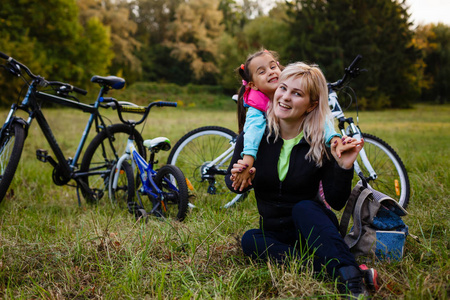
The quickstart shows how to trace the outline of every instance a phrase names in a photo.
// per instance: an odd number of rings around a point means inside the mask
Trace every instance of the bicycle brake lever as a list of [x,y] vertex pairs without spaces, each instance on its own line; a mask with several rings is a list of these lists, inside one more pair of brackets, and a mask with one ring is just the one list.
[[37,81],[39,86],[43,87],[47,87],[48,85],[48,84],[44,77],[39,76],[36,78],[36,82]]
[[20,77],[21,75],[21,70],[19,65],[14,63],[13,61],[8,61],[6,65],[4,65],[5,69],[6,69],[11,73],[16,76]]

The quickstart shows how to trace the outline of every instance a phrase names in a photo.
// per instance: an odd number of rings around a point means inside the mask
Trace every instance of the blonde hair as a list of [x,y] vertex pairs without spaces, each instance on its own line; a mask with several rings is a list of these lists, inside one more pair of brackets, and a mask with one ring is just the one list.
[[[279,80],[281,82],[292,77],[298,78],[302,90],[310,96],[310,103],[314,104],[318,101],[318,105],[310,112],[305,114],[298,130],[299,134],[303,129],[304,136],[311,148],[306,155],[306,158],[315,162],[318,167],[322,166],[322,161],[323,157],[326,153],[324,138],[324,126],[326,122],[331,122],[332,118],[331,112],[328,103],[328,91],[327,82],[322,72],[317,65],[311,65],[301,62],[297,62],[288,65],[281,73]],[[276,141],[280,136],[280,131],[279,120],[274,113],[274,106],[275,98],[269,104],[267,112],[267,122],[269,131],[268,138],[273,135]]]

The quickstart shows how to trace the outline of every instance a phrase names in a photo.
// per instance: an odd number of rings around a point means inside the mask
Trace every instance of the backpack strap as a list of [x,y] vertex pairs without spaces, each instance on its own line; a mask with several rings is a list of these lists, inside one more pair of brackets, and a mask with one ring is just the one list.
[[358,242],[361,236],[362,232],[362,217],[361,219],[362,206],[364,205],[365,201],[372,192],[371,190],[367,188],[363,188],[357,200],[356,205],[354,209],[353,216],[353,236],[354,237],[350,238],[348,236],[344,239],[348,246],[351,248]]
[[360,191],[363,187],[363,186],[358,183],[353,189],[350,195],[343,213],[339,226],[339,231],[342,237],[345,237],[348,227],[351,216],[352,215],[355,203],[358,198]]

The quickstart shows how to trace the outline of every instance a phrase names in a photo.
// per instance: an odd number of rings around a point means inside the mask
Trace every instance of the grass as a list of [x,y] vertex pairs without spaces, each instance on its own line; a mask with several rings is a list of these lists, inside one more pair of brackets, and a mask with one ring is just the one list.
[[[20,164],[9,193],[0,206],[0,297],[4,299],[30,298],[61,299],[105,298],[110,299],[205,299],[330,298],[338,298],[334,283],[316,279],[309,268],[302,268],[297,264],[286,266],[253,262],[244,256],[240,247],[240,237],[246,230],[259,226],[255,200],[251,197],[230,209],[220,209],[206,198],[204,207],[190,212],[185,222],[163,222],[153,218],[147,223],[136,223],[131,215],[124,211],[115,210],[105,201],[96,206],[85,205],[84,199],[78,207],[76,192],[72,187],[58,187],[52,183],[51,165],[36,161],[35,149],[48,147],[35,122],[30,130]],[[360,112],[361,129],[386,140],[402,157],[410,176],[412,191],[408,216],[403,219],[417,239],[408,236],[403,260],[399,262],[380,262],[375,265],[381,277],[382,287],[373,299],[448,299],[450,292],[449,227],[449,192],[450,106],[417,105],[413,109],[378,112]],[[219,125],[236,130],[235,112],[229,110],[225,111],[175,108],[154,108],[143,132],[143,137],[167,136],[174,143],[189,130],[206,125]],[[69,110],[50,109],[45,112],[63,150],[72,156],[86,121],[86,115]],[[162,163],[166,160],[167,152],[158,156]],[[111,121],[117,121],[111,113]]]

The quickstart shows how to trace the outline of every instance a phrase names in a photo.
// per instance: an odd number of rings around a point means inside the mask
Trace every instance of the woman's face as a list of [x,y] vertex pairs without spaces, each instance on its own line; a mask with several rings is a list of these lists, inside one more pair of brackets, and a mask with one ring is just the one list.
[[317,101],[313,104],[310,103],[310,95],[302,89],[301,78],[293,76],[280,82],[280,83],[274,95],[274,113],[281,121],[289,122],[300,123],[307,112],[312,111],[317,105]]

